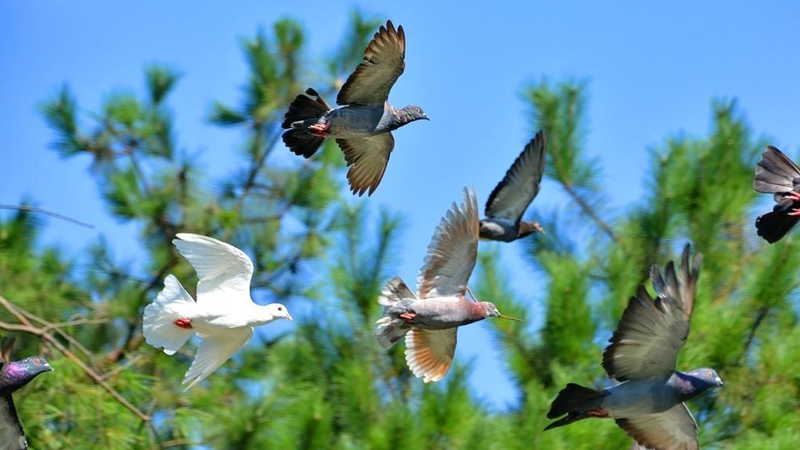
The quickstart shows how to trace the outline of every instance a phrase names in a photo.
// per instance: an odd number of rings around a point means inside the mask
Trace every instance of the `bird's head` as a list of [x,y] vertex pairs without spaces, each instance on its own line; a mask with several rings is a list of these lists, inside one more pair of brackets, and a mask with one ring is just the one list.
[[291,321],[292,317],[285,306],[281,304],[277,303],[273,303],[265,306],[266,311],[272,316],[272,320],[279,319],[286,319]]
[[522,238],[534,233],[538,233],[545,234],[543,227],[537,222],[533,221],[521,221],[519,228],[519,238]]
[[500,313],[496,306],[490,302],[479,302],[484,306],[486,310],[486,317],[497,317],[509,320],[518,321],[522,321],[522,319],[506,316]]
[[38,356],[34,356],[17,361],[7,363],[3,366],[2,373],[2,379],[0,381],[3,385],[13,387],[12,391],[23,387],[41,373],[48,372],[53,370],[44,357]]
[[682,392],[683,400],[687,400],[692,398],[709,389],[724,386],[724,383],[715,370],[710,368],[701,368],[686,372],[677,372],[678,377],[674,385]]
[[405,114],[407,119],[406,118],[406,123],[418,120],[429,120],[428,116],[425,113],[419,106],[411,105],[403,107],[402,110]]

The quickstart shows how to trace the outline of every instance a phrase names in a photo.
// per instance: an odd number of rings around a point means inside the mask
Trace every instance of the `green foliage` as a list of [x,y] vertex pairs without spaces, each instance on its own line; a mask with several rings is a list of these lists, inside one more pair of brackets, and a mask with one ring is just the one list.
[[[57,370],[38,378],[20,393],[18,406],[34,449],[270,448],[287,449],[569,449],[626,448],[630,441],[613,423],[587,420],[543,434],[549,403],[567,381],[605,387],[600,352],[638,284],[645,282],[650,264],[664,264],[688,240],[705,258],[690,338],[679,359],[679,369],[714,366],[726,381],[726,388],[691,402],[704,448],[749,449],[796,448],[800,438],[800,333],[797,297],[800,245],[793,235],[770,247],[754,237],[752,171],[763,142],[755,141],[742,113],[731,100],[712,103],[713,124],[707,137],[672,136],[650,150],[651,162],[642,199],[611,219],[602,210],[601,169],[585,144],[587,84],[582,82],[534,83],[524,90],[534,129],[545,129],[549,139],[547,175],[571,200],[565,210],[537,214],[547,231],[512,246],[481,243],[478,268],[472,284],[479,299],[494,302],[505,314],[526,319],[525,323],[489,320],[494,343],[518,393],[518,402],[502,412],[489,409],[472,395],[467,380],[471,367],[457,362],[443,382],[425,386],[407,371],[401,345],[384,352],[370,334],[380,313],[375,297],[393,273],[404,218],[389,210],[373,211],[343,195],[343,158],[332,141],[314,159],[287,162],[269,156],[280,146],[280,118],[288,102],[310,82],[325,95],[334,94],[380,22],[354,12],[344,39],[315,67],[305,53],[306,32],[297,22],[285,18],[241,43],[249,69],[241,101],[234,106],[213,102],[208,122],[244,133],[238,169],[212,184],[194,160],[179,156],[168,99],[180,80],[179,71],[159,65],[145,69],[145,92],[118,91],[108,95],[94,114],[82,115],[67,86],[42,105],[42,114],[55,133],[53,148],[64,158],[85,154],[92,157],[91,171],[112,217],[135,224],[148,257],[142,267],[118,261],[108,240],[97,241],[80,261],[66,260],[58,250],[37,244],[42,224],[24,210],[0,219],[0,295],[27,313],[26,320],[53,340],[18,331],[17,356],[43,353]],[[166,274],[175,273],[191,291],[196,275],[170,243],[181,230],[219,237],[245,250],[254,260],[253,297],[260,302],[287,302],[297,318],[291,332],[258,331],[250,344],[187,396],[179,385],[196,349],[191,343],[171,358],[145,344],[141,335],[142,308],[157,295]],[[500,261],[501,252],[524,250],[533,292],[515,292]],[[19,317],[0,307],[0,327],[20,324]],[[145,421],[102,386],[104,384],[153,420]]]

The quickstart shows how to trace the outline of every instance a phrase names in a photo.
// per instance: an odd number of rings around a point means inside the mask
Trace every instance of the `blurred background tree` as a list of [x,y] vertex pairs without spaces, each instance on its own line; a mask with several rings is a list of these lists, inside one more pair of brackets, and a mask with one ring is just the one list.
[[[503,313],[530,319],[527,324],[491,320],[494,343],[520,396],[516,405],[500,412],[472,396],[467,378],[471,366],[459,360],[443,383],[424,385],[407,371],[401,346],[384,353],[370,333],[380,311],[375,297],[394,271],[393,257],[400,249],[403,217],[343,194],[343,159],[332,141],[313,160],[275,158],[282,149],[279,126],[286,104],[309,83],[332,98],[381,20],[353,13],[346,35],[335,51],[315,64],[302,57],[307,33],[295,20],[283,19],[241,43],[249,70],[239,105],[212,104],[209,122],[242,134],[239,169],[223,180],[210,181],[177,139],[168,97],[182,76],[178,70],[160,65],[146,68],[144,93],[121,91],[108,96],[99,111],[83,114],[67,85],[41,108],[55,135],[53,147],[63,158],[91,154],[90,171],[113,217],[136,225],[148,254],[145,270],[116,259],[113,243],[102,239],[91,248],[89,267],[80,267],[53,249],[36,244],[43,223],[29,211],[17,211],[0,222],[0,329],[30,335],[18,342],[17,355],[43,353],[57,369],[23,390],[20,410],[33,449],[246,449],[623,449],[631,442],[612,422],[587,421],[543,434],[549,402],[567,381],[604,386],[600,353],[637,284],[644,282],[650,264],[665,264],[687,240],[706,256],[690,338],[678,365],[682,368],[711,365],[725,378],[727,387],[690,404],[699,424],[703,449],[795,449],[800,441],[800,339],[796,291],[800,256],[794,236],[769,247],[755,237],[751,217],[757,198],[751,187],[753,169],[765,142],[756,138],[733,100],[712,103],[713,126],[706,137],[671,136],[652,151],[645,196],[621,214],[603,210],[602,170],[585,149],[587,84],[580,81],[538,81],[526,87],[523,98],[530,107],[530,130],[544,129],[549,137],[547,177],[558,185],[568,201],[562,210],[529,212],[548,232],[522,242],[529,270],[545,281],[542,325],[534,328],[530,295],[512,291],[498,255],[511,246],[481,244],[479,270],[472,282],[479,297],[496,302]],[[276,325],[260,329],[252,343],[187,396],[180,383],[196,348],[190,344],[172,358],[144,344],[141,334],[141,310],[160,291],[165,274],[174,273],[190,288],[196,275],[170,243],[181,230],[219,237],[245,250],[254,260],[253,298],[261,304],[280,300],[292,310],[311,311],[291,327]]]

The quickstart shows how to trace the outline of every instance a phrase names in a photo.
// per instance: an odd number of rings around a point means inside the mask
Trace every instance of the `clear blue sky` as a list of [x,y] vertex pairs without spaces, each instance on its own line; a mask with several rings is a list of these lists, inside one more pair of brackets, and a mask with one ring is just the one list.
[[[95,224],[95,231],[49,219],[43,242],[60,244],[68,254],[77,256],[102,234],[112,243],[118,259],[140,261],[136,228],[115,222],[104,210],[93,179],[87,174],[87,157],[62,161],[47,147],[52,137],[35,106],[68,81],[85,112],[97,109],[104,95],[119,87],[142,91],[142,68],[149,63],[167,63],[185,73],[169,104],[177,114],[175,127],[182,150],[198,154],[210,172],[209,184],[229,173],[239,162],[232,157],[242,139],[237,132],[210,126],[205,121],[212,100],[237,105],[246,70],[237,42],[285,15],[301,20],[309,33],[308,60],[333,48],[345,26],[353,5],[405,26],[408,44],[406,71],[392,91],[391,100],[396,105],[419,104],[432,119],[396,131],[396,145],[385,179],[370,200],[372,206],[385,205],[408,216],[397,274],[413,281],[434,226],[464,185],[475,185],[482,203],[533,133],[520,94],[525,83],[543,77],[588,79],[590,87],[588,152],[599,159],[613,215],[635,203],[641,194],[647,167],[647,150],[673,132],[703,135],[709,130],[711,98],[736,97],[754,129],[773,138],[771,142],[795,156],[800,137],[798,74],[800,70],[800,9],[794,2],[601,2],[579,1],[541,2],[357,2],[315,1],[293,2],[240,1],[224,4],[208,1],[0,1],[0,135],[7,147],[0,149],[0,203],[18,203],[24,196],[40,206]],[[500,407],[513,401],[514,394],[492,352],[493,344],[480,324],[461,330],[457,361],[474,360],[473,382],[477,395]],[[504,263],[512,270],[513,286],[534,311],[541,311],[541,284],[522,263],[518,245],[502,246]],[[546,183],[537,203],[548,208],[564,200],[555,185]]]

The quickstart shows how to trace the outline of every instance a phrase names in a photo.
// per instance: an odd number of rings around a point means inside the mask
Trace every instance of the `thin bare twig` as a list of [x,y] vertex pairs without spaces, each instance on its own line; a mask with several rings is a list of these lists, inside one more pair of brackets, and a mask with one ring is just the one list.
[[47,331],[42,328],[35,327],[22,312],[23,309],[13,304],[2,296],[0,296],[0,304],[18,319],[22,325],[9,324],[0,322],[0,328],[8,330],[21,331],[38,336],[56,349],[69,359],[73,361],[91,379],[105,390],[120,403],[132,412],[144,422],[149,422],[152,418],[145,414],[121,395],[118,391],[104,381],[102,377],[68,349]]
[[561,183],[563,187],[568,194],[593,221],[616,243],[620,244],[621,242],[619,238],[612,229],[594,210],[573,187],[572,185],[565,183]]
[[57,213],[41,208],[24,205],[14,205],[0,204],[0,209],[8,209],[38,213],[44,214],[56,218],[90,229],[95,229],[94,225]]

